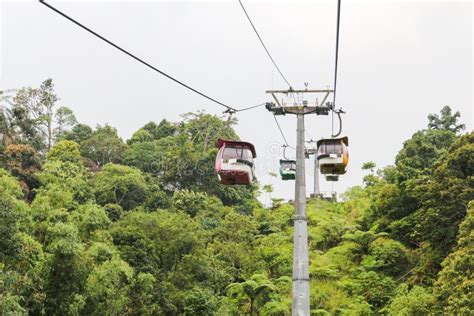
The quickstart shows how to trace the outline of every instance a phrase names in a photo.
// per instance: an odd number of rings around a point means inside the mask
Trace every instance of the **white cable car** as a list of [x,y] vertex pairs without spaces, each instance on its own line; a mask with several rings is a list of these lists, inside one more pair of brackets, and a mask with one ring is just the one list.
[[347,147],[348,145],[348,137],[341,137],[343,138],[322,139],[317,142],[317,158],[319,163],[320,171],[322,174],[326,175],[326,179],[329,181],[337,181],[339,175],[345,174],[349,159],[349,155]]
[[256,158],[256,152],[254,146],[250,143],[241,141],[227,140],[219,139],[217,145],[219,149],[217,154],[215,167],[220,183],[226,185],[248,185],[252,184],[255,173],[255,168],[253,159]]

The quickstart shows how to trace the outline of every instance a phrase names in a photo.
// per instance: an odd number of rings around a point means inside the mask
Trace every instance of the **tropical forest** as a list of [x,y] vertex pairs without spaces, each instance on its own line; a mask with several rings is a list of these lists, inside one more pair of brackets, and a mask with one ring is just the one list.
[[[240,139],[234,128],[239,121],[201,112],[183,114],[181,120],[174,122],[158,117],[136,130],[129,139],[122,139],[117,129],[107,123],[91,126],[78,122],[72,110],[62,105],[51,78],[39,85],[0,93],[0,315],[291,315],[294,201],[273,198],[271,205],[264,205],[259,198],[273,187],[257,179],[250,185],[221,185],[214,169],[218,139]],[[474,310],[474,133],[465,128],[461,114],[449,106],[441,104],[437,113],[426,113],[425,127],[404,141],[390,166],[378,166],[372,161],[350,168],[363,168],[365,175],[358,184],[339,194],[337,200],[307,197],[311,315],[471,315]]]

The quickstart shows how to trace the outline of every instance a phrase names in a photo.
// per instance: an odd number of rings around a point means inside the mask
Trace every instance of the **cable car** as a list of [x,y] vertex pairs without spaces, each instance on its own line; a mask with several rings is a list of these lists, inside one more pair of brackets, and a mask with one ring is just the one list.
[[219,149],[216,159],[215,167],[218,177],[220,183],[226,185],[248,185],[252,184],[255,173],[255,168],[253,159],[256,158],[256,152],[254,147],[251,143],[240,141],[218,139],[217,146]]
[[280,169],[279,169],[282,180],[294,180],[296,177],[296,161],[294,160],[289,160],[281,159],[280,162]]
[[319,163],[320,171],[322,174],[326,175],[326,180],[331,181],[338,181],[338,175],[346,174],[346,168],[348,164],[349,159],[349,155],[347,147],[348,145],[348,137],[341,137],[343,138],[322,139],[317,142],[317,158]]

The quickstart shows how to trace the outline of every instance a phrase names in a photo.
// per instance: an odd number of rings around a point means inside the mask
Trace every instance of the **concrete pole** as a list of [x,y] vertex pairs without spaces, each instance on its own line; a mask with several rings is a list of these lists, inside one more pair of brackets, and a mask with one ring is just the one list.
[[317,152],[315,152],[314,155],[314,196],[315,198],[319,196],[320,192],[319,177],[319,162],[317,158]]
[[295,198],[295,205],[296,213],[294,217],[294,234],[293,265],[292,302],[292,316],[310,316],[309,285],[309,265],[308,242],[306,202],[305,170],[304,135],[304,113],[297,114],[297,132],[296,165]]

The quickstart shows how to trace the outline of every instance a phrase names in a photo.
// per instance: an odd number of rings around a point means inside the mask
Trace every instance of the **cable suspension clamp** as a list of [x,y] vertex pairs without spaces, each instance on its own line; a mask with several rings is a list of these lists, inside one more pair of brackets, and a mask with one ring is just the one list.
[[308,220],[307,216],[298,215],[294,215],[293,218],[294,221],[300,220],[307,221],[308,221]]
[[227,109],[221,113],[225,114],[228,114],[232,115],[236,113],[236,110],[229,108]]
[[[326,101],[329,95],[335,91],[328,89],[308,89],[305,82],[305,90],[296,90],[291,87],[287,90],[267,90],[266,93],[271,94],[275,102],[276,103],[270,102],[266,103],[266,109],[271,112],[275,115],[298,114],[307,114],[328,115],[332,108],[331,103]],[[290,106],[286,105],[279,100],[276,95],[278,94],[282,94],[287,96],[292,93],[300,94],[313,93],[324,93],[324,97],[321,106],[317,104],[313,105],[308,104],[307,100],[302,100],[301,105],[299,101],[295,104]]]

